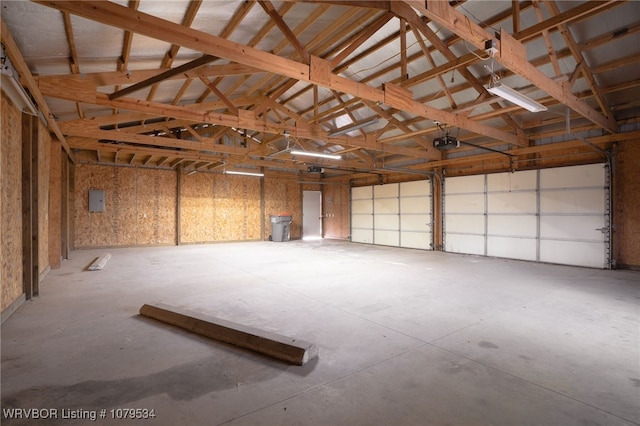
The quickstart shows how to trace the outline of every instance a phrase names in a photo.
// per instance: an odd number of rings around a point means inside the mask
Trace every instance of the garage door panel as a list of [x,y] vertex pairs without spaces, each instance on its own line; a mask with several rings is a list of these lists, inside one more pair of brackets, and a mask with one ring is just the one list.
[[373,215],[352,215],[352,227],[355,228],[368,229],[372,229],[373,227]]
[[474,176],[468,176],[448,178],[445,181],[445,194],[449,195],[449,194],[472,193],[479,193],[484,192],[484,175],[476,175]]
[[540,191],[540,205],[541,213],[581,213],[604,214],[604,189],[581,189],[573,191],[566,190],[554,191]]
[[406,248],[427,249],[427,250],[431,249],[431,245],[432,239],[431,233],[419,232],[412,232],[402,231],[400,234],[401,242],[401,246]]
[[448,239],[449,233],[459,233],[480,234],[484,234],[484,215],[446,215],[445,225]]
[[541,238],[561,239],[572,239],[602,241],[603,235],[600,229],[604,227],[605,223],[602,216],[542,216],[540,219],[540,234]]
[[351,241],[356,242],[365,243],[369,243],[369,244],[373,243],[373,230],[369,229],[370,230],[358,229],[352,229],[351,236]]
[[351,189],[352,200],[361,199],[372,199],[373,197],[373,191],[372,187],[368,186],[370,187],[355,187]]
[[373,187],[374,198],[384,198],[393,197],[397,198],[399,194],[399,184],[386,184],[384,185],[378,185]]
[[594,164],[592,165],[587,165],[546,169],[540,170],[540,189],[557,188],[578,188],[602,186],[605,179],[606,170],[603,164]]
[[535,238],[537,233],[537,219],[535,215],[525,216],[492,215],[488,217],[488,234],[492,236],[506,236],[529,237]]
[[417,181],[400,183],[400,195],[403,197],[412,196],[430,196],[431,192],[431,181],[425,180]]
[[566,241],[540,240],[540,261],[545,262],[600,268],[606,267],[605,252],[604,243],[595,243]]
[[374,229],[393,230],[399,230],[399,215],[380,215],[376,214],[374,217]]
[[484,194],[466,194],[462,195],[455,195],[447,196],[446,201],[446,209],[448,213],[484,213]]
[[496,191],[508,191],[531,190],[535,190],[537,185],[537,173],[534,169],[530,171],[524,171],[513,173],[499,173],[487,175],[487,188],[489,192]]
[[392,246],[399,246],[399,233],[396,231],[378,230],[377,228],[374,232],[374,240],[375,244],[385,245]]
[[351,208],[352,210],[352,214],[373,214],[373,200],[353,200]]
[[537,244],[535,238],[519,238],[499,237],[489,236],[487,240],[487,255],[504,258],[535,261],[536,259]]
[[536,193],[534,192],[507,192],[505,193],[490,193],[487,195],[488,199],[488,213],[536,213],[537,206]]
[[447,234],[447,238],[445,244],[447,252],[484,255],[484,236],[457,234]]
[[403,213],[430,213],[431,207],[431,199],[427,197],[412,197],[408,198],[400,198],[400,211]]
[[431,215],[400,215],[400,227],[402,231],[430,231],[431,225]]
[[387,199],[388,198],[380,199],[375,198],[374,201],[374,208],[375,214],[386,214],[390,213],[397,214],[399,211],[399,203],[397,198],[393,198]]

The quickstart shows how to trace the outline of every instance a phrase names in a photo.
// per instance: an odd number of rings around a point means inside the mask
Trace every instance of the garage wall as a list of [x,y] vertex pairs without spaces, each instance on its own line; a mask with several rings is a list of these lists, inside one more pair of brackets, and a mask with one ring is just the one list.
[[[175,244],[176,238],[175,212],[176,208],[176,173],[172,171],[98,165],[79,164],[75,167],[74,180],[74,247],[78,249],[98,247]],[[105,212],[89,212],[89,189],[105,190]]]
[[21,113],[2,92],[1,97],[1,112],[0,175],[0,226],[0,274],[1,290],[0,311],[4,314],[10,306],[23,295],[22,246],[22,185],[21,180],[22,166],[22,147]]
[[260,180],[254,177],[236,176],[208,173],[197,173],[191,176],[182,175],[181,210],[181,243],[201,243],[221,241],[259,240],[261,230],[260,199]]
[[350,234],[349,224],[350,218],[349,187],[345,184],[330,184],[322,186],[323,217],[323,233],[325,238],[340,239],[348,239]]
[[619,266],[640,269],[640,141],[634,140],[618,143],[615,149],[614,204],[614,221],[615,225],[614,236],[614,244],[615,258]]
[[[291,212],[293,216],[291,239],[300,238],[302,214],[302,189],[297,180],[274,177],[257,178],[246,176],[233,176],[216,173],[196,173],[190,176],[181,174],[180,196],[178,200],[178,171],[104,165],[78,164],[74,174],[74,249],[102,247],[169,245],[177,244],[177,233],[180,228],[180,244],[219,242],[224,241],[254,241],[268,238],[271,233],[269,214]],[[88,207],[89,189],[100,189],[105,191],[105,212],[90,212]]]
[[603,164],[588,165],[494,174],[447,178],[445,182],[444,202],[445,222],[445,251],[601,268],[607,267],[607,244],[606,221],[607,193],[605,168]]
[[51,165],[51,137],[49,131],[44,125],[41,120],[37,120],[38,124],[38,218],[38,266],[41,281],[50,269],[49,248],[49,192]]
[[427,180],[417,181],[351,188],[351,241],[357,242],[412,248],[430,249],[432,242],[431,228],[432,224],[431,182]]
[[291,213],[292,217],[292,222],[290,226],[290,239],[300,239],[302,234],[302,186],[297,181],[297,179],[285,178],[276,178],[268,176],[264,178],[264,232],[263,239],[268,239],[272,232],[270,219],[270,215],[282,213]]

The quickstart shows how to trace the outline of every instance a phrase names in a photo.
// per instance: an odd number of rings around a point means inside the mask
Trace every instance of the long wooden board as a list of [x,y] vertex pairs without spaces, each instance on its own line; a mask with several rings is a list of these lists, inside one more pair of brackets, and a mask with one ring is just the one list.
[[145,303],[140,309],[140,314],[187,330],[204,336],[263,354],[297,365],[303,365],[312,359],[318,356],[318,348],[314,344],[301,340],[258,329],[218,318],[163,304],[150,305]]

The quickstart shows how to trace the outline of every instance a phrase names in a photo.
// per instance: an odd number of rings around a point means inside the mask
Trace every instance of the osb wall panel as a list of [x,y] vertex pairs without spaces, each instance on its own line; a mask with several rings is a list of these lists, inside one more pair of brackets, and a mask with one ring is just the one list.
[[62,191],[62,147],[60,142],[56,140],[51,141],[50,148],[49,199],[48,213],[49,217],[49,261],[51,268],[59,268],[61,260],[61,244],[62,232],[61,228],[62,212],[61,202],[62,198],[61,189]]
[[270,219],[270,215],[286,212],[292,214],[292,222],[290,226],[290,239],[301,239],[302,219],[302,191],[301,186],[296,180],[290,179],[274,178],[264,177],[265,188],[265,192],[264,196],[265,200],[265,233],[264,238],[267,240],[272,231]]
[[38,199],[38,261],[39,273],[42,274],[49,268],[49,221],[49,181],[51,158],[51,137],[49,132],[42,122],[38,120]]
[[137,211],[136,221],[138,228],[134,231],[136,236],[136,244],[166,245],[175,244],[176,238],[176,202],[177,180],[175,172],[166,170],[136,169]]
[[616,147],[614,185],[614,221],[615,225],[614,238],[614,251],[617,263],[625,266],[640,267],[640,140],[622,142]]
[[323,201],[323,216],[324,214],[323,228],[324,238],[345,239],[349,238],[350,232],[350,213],[349,204],[350,200],[349,193],[349,186],[341,184],[323,185],[322,197]]
[[214,241],[213,220],[214,222],[213,203],[213,185],[214,175],[210,173],[197,173],[190,176],[182,175],[181,200],[181,243],[195,243],[210,242]]
[[[176,173],[171,171],[126,167],[79,164],[75,169],[74,224],[74,247],[79,248],[158,245],[174,244],[175,238]],[[89,189],[105,190],[105,212],[89,212]]]
[[213,196],[213,229],[215,241],[232,241],[259,240],[261,227],[260,200],[260,180],[253,177],[221,175],[214,175]]
[[201,243],[227,241],[259,240],[261,226],[260,203],[260,180],[253,177],[236,176],[208,173],[197,173],[191,176],[183,175],[182,179],[181,202],[181,243]]
[[9,306],[23,293],[22,278],[22,203],[21,166],[22,162],[21,135],[21,114],[2,91],[1,97],[0,156],[0,250],[0,286],[1,290],[0,311],[4,311]]

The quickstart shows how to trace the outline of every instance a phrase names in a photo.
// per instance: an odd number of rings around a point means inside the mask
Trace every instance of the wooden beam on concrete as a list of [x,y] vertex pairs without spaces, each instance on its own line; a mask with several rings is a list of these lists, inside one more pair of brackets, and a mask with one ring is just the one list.
[[102,270],[110,259],[111,258],[111,254],[109,253],[105,253],[105,254],[97,258],[88,268],[89,271],[93,271]]
[[312,359],[318,356],[318,348],[314,344],[301,340],[258,329],[241,324],[162,304],[153,305],[145,304],[140,309],[141,315],[167,323],[204,336],[236,346],[254,351],[296,365],[303,365]]

